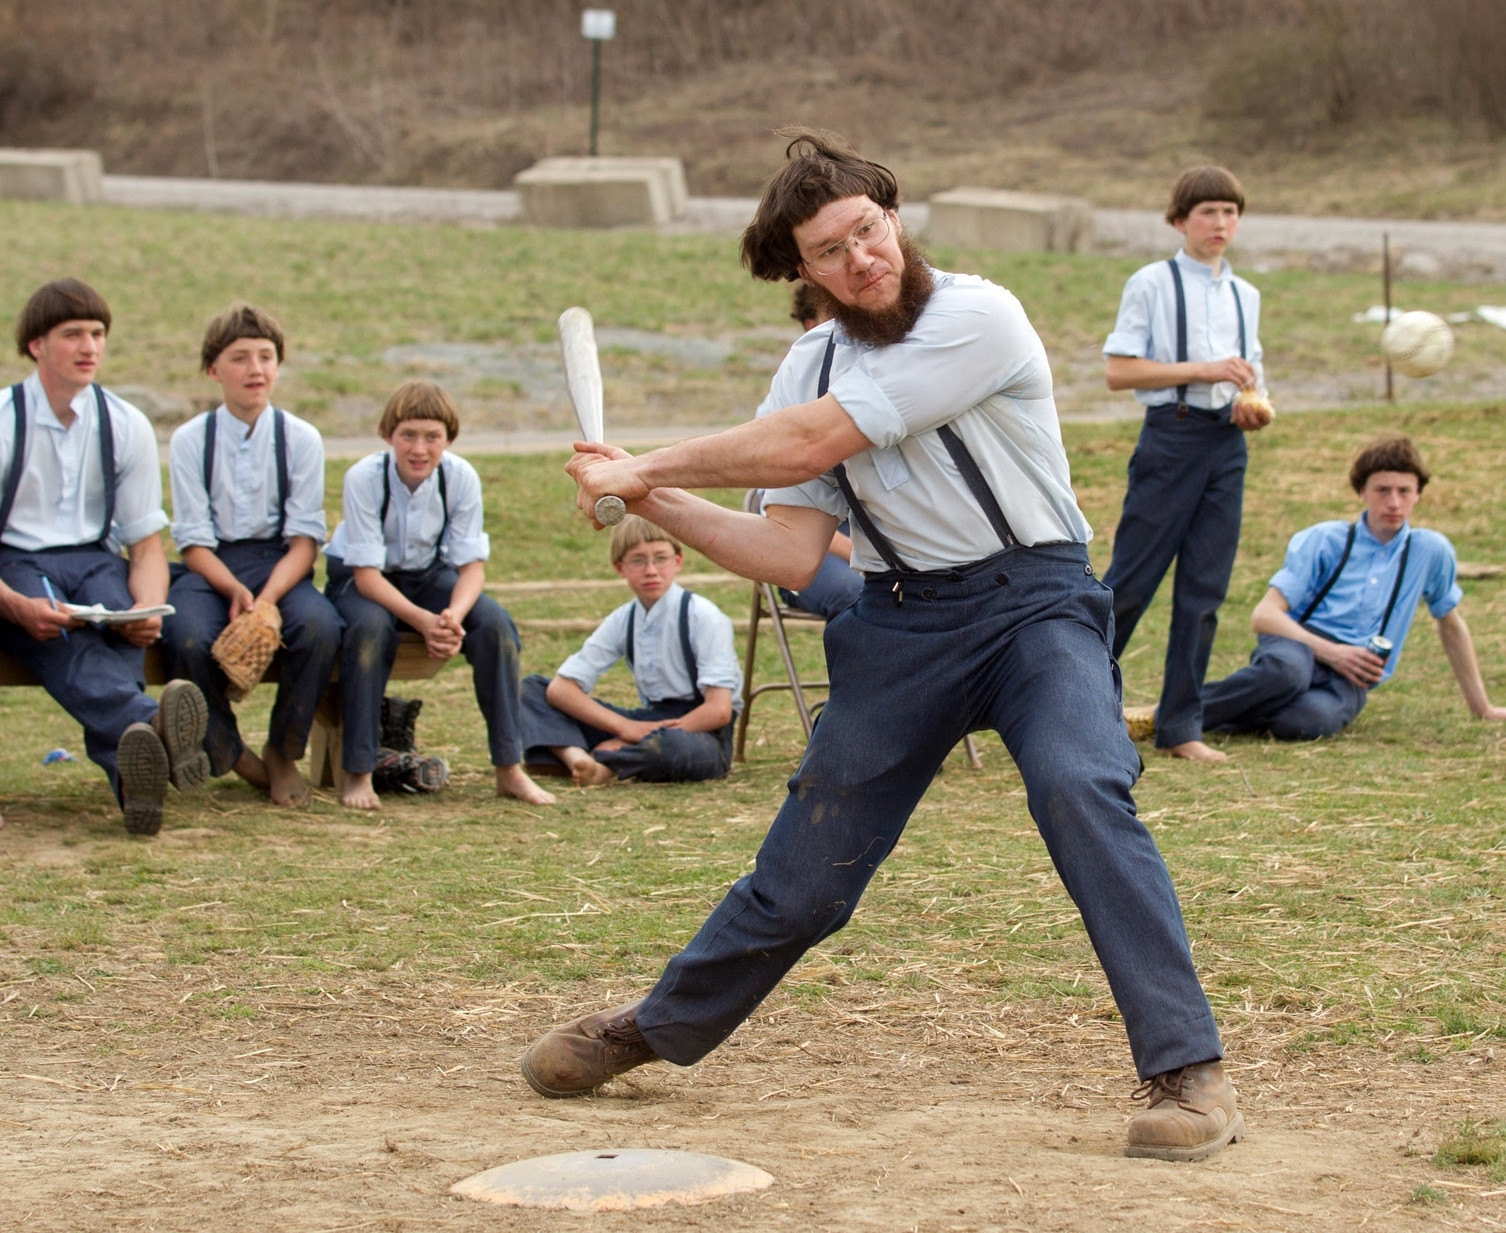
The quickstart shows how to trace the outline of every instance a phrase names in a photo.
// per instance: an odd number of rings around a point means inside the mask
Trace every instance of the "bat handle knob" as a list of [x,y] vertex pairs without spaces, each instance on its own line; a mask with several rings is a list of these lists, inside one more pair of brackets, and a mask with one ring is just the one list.
[[594,507],[594,515],[597,522],[604,526],[614,526],[620,523],[626,515],[626,509],[625,502],[619,497],[612,495],[606,495],[597,500]]

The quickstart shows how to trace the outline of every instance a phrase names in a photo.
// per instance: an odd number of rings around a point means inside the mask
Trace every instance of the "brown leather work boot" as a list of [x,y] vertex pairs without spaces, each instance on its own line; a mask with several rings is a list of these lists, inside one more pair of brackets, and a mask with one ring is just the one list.
[[1237,1109],[1235,1088],[1222,1070],[1221,1062],[1215,1060],[1160,1074],[1138,1087],[1132,1099],[1147,1101],[1148,1105],[1129,1122],[1126,1155],[1176,1161],[1197,1161],[1213,1155],[1229,1143],[1243,1138],[1245,1130],[1242,1114]]
[[582,1017],[548,1032],[533,1043],[521,1058],[521,1072],[531,1087],[542,1096],[557,1098],[586,1094],[628,1070],[659,1059],[636,1027],[637,1002]]

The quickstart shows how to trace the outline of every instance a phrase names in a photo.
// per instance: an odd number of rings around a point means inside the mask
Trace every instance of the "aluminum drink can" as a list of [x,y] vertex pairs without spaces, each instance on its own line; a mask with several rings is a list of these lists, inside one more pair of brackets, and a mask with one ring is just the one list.
[[1369,637],[1364,648],[1384,661],[1388,659],[1393,649],[1393,644],[1389,639],[1379,635]]

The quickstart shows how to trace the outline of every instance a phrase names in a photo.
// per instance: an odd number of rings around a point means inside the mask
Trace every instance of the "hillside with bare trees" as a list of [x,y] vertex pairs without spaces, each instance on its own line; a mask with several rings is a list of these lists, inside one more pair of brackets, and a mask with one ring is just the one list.
[[[1265,209],[1506,218],[1506,8],[1496,0],[1072,0],[741,0],[616,0],[618,37],[603,48],[601,152],[680,155],[695,194],[751,194],[777,148],[770,130],[791,121],[831,126],[904,170],[912,194],[969,182],[1080,192],[1107,206],[1158,200],[1167,176],[1190,159],[1217,157],[1260,179]],[[97,147],[112,173],[501,187],[541,155],[585,152],[591,59],[575,7],[546,0],[127,0],[79,5],[0,0],[0,144]]]

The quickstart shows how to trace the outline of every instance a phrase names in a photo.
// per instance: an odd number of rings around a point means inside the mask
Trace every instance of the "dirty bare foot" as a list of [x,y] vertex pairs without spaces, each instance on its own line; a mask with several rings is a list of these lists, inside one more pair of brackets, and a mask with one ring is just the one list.
[[342,804],[350,808],[368,810],[379,810],[381,806],[379,798],[374,788],[371,773],[355,774],[348,771],[344,773],[344,786],[342,792]]
[[1212,748],[1200,740],[1193,740],[1167,748],[1163,751],[1173,757],[1192,761],[1214,763],[1228,761],[1228,755]]
[[248,748],[244,748],[233,768],[234,772],[247,783],[261,791],[269,791],[271,784],[267,768],[259,757]]
[[275,804],[285,807],[300,807],[306,805],[312,796],[309,787],[303,777],[296,761],[288,759],[267,745],[262,752],[262,759],[269,781],[269,792]]
[[540,787],[531,779],[520,764],[513,765],[496,767],[496,794],[500,797],[512,797],[531,804],[544,805],[556,803],[557,797]]

